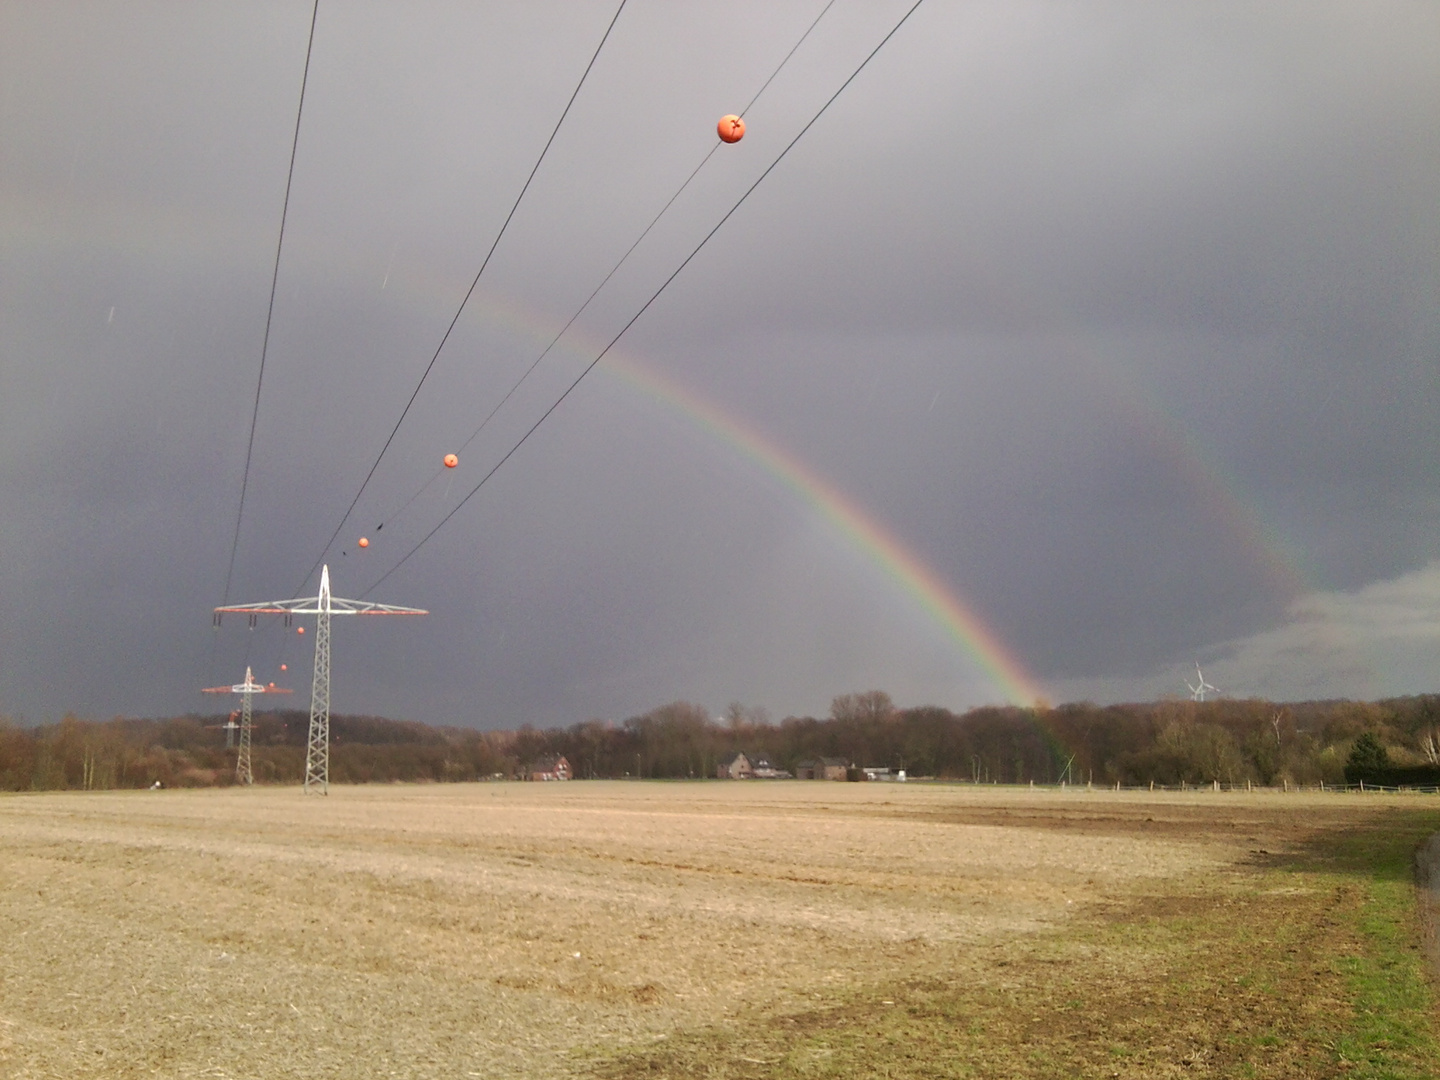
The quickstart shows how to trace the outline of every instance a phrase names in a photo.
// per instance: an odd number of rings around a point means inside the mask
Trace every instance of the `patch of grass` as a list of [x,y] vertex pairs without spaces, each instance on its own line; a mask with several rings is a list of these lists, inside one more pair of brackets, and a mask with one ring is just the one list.
[[1440,825],[1432,815],[1389,813],[1374,827],[1339,838],[1335,846],[1335,863],[1364,880],[1364,897],[1356,920],[1364,947],[1356,954],[1340,958],[1339,967],[1346,977],[1354,1008],[1353,1028],[1338,1040],[1337,1051],[1342,1059],[1357,1066],[1349,1075],[1382,1078],[1434,1077],[1440,1068],[1440,1041],[1436,1030],[1434,988],[1427,977],[1411,876],[1414,848]]
[[1292,856],[1257,862],[1231,875],[1191,883],[1187,891],[1139,897],[1110,909],[1083,913],[1060,933],[993,946],[973,971],[943,979],[853,987],[843,1000],[787,1016],[748,1016],[618,1054],[600,1051],[592,1061],[596,1074],[614,1080],[661,1076],[740,1080],[751,1078],[1110,1077],[1361,1077],[1376,1080],[1418,1080],[1440,1073],[1440,1017],[1425,967],[1410,868],[1414,847],[1440,824],[1435,811],[1382,810],[1361,825],[1323,832]]

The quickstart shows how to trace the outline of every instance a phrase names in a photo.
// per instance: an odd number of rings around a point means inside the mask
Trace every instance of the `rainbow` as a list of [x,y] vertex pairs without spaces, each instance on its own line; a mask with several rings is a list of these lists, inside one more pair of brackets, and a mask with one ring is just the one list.
[[1046,695],[1010,650],[932,569],[854,501],[773,440],[664,375],[630,357],[612,351],[600,368],[672,412],[678,412],[707,434],[729,446],[777,480],[838,531],[892,581],[908,594],[963,652],[970,656],[1009,702],[1031,706]]
[[[1006,700],[1029,706],[1046,694],[1009,649],[930,567],[854,501],[773,440],[665,376],[616,350],[608,355],[600,369],[739,453],[796,495],[915,602],[958,648],[978,665]],[[216,250],[241,250],[254,238],[236,223],[227,220],[199,222],[171,209],[148,208],[148,214],[129,214],[113,236],[78,235],[66,238],[91,248],[98,242],[133,255],[138,250],[155,257],[172,255],[178,238],[181,247],[196,258],[208,257]],[[554,321],[513,301],[492,295],[474,298],[472,315],[501,324],[537,343],[548,342],[556,330]],[[454,283],[412,273],[385,282],[404,305],[432,305],[443,296],[442,309],[453,300]],[[568,335],[558,349],[587,360],[600,345],[578,335]],[[53,227],[37,225],[23,239],[35,244],[55,242]],[[50,222],[55,215],[37,214],[27,220]],[[227,235],[232,244],[213,243],[217,232]]]
[[[975,659],[1007,699],[1028,705],[1043,694],[1038,685],[1002,642],[938,575],[866,511],[779,444],[679,384],[617,351],[607,356],[601,368],[749,459],[795,494],[913,599],[962,651]],[[1151,445],[1177,463],[1211,513],[1227,523],[1240,548],[1256,560],[1283,594],[1295,596],[1308,592],[1303,553],[1285,541],[1267,521],[1264,510],[1245,497],[1238,478],[1229,477],[1188,426],[1185,416],[1175,415],[1092,348],[1071,346],[1063,350],[1102,380]],[[156,258],[174,256],[177,251],[197,260],[212,258],[215,251],[243,251],[254,242],[253,232],[237,221],[195,218],[174,208],[130,207],[108,232],[96,233],[92,228],[70,235],[56,233],[55,222],[65,218],[50,205],[54,193],[32,198],[34,213],[23,215],[11,238],[18,245],[40,246],[69,241],[90,251],[97,246]],[[475,304],[483,315],[544,343],[554,334],[554,321],[494,295]],[[432,306],[440,296],[442,310],[453,300],[456,284],[413,270],[386,282],[402,304]],[[999,299],[1022,326],[1031,324],[1036,313],[1019,288],[999,279],[988,282],[991,296]],[[584,356],[581,344],[572,340],[561,343],[563,350]]]

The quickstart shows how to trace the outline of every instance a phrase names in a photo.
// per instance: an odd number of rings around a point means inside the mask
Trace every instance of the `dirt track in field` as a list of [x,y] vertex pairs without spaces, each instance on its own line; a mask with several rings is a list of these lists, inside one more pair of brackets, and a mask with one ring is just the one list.
[[0,797],[0,1068],[5,1077],[556,1076],[582,1071],[593,1053],[736,1016],[826,1003],[864,985],[977,969],[997,945],[1100,912],[1129,895],[1216,874],[1302,843],[1317,829],[1374,810],[1355,797],[1208,793],[1170,795],[883,784],[568,783],[334,788],[326,799],[290,789],[44,794]]

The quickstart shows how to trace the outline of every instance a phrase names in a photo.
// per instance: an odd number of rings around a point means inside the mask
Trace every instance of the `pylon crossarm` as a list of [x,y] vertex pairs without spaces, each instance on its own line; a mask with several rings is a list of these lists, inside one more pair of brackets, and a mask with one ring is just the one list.
[[[279,614],[322,614],[319,596],[289,600],[217,607],[212,610],[216,613]],[[402,615],[427,615],[428,610],[333,597],[330,600],[329,614]]]
[[256,685],[234,684],[235,685],[209,688],[202,688],[201,693],[220,694],[231,693],[248,695],[252,694],[275,693],[293,693],[292,689]]
[[233,605],[213,608],[215,619],[217,626],[221,616],[226,613],[239,613],[249,615],[252,627],[260,614],[273,614],[284,615],[289,625],[289,617],[295,614],[315,614],[319,612],[317,604],[318,598],[312,597],[281,601],[270,601],[253,604]]

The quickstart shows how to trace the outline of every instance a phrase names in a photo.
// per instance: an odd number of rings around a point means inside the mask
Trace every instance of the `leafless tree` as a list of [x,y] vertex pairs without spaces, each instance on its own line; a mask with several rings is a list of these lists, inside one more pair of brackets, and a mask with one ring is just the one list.
[[832,700],[831,713],[832,718],[838,721],[864,723],[887,722],[898,716],[898,711],[889,695],[883,691],[873,690],[864,692],[840,695]]

